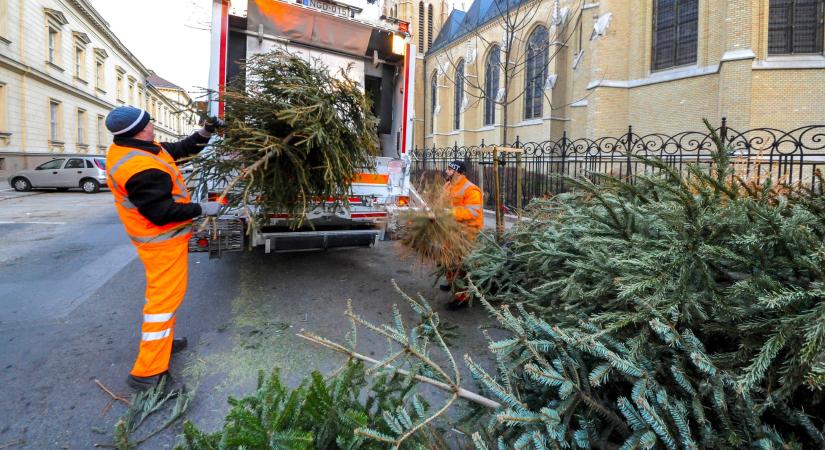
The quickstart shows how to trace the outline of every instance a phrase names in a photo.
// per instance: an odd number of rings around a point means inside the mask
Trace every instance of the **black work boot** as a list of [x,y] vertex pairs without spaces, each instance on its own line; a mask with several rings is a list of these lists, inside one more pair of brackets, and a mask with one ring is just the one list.
[[147,377],[140,377],[130,374],[127,376],[127,384],[132,388],[139,391],[145,391],[155,387],[161,383],[162,379],[166,378],[166,389],[172,384],[172,379],[168,371],[165,371],[159,374]]
[[180,352],[186,349],[188,344],[187,338],[183,337],[181,338],[174,338],[173,340],[171,352],[173,354]]
[[443,291],[450,291],[452,287],[451,286],[450,284],[441,284],[440,286],[439,284],[439,289]]

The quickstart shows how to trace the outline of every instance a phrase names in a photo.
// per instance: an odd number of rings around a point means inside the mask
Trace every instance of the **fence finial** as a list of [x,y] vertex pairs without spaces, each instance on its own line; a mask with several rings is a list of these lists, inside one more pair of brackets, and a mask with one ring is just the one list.
[[721,140],[723,143],[727,142],[727,121],[726,117],[722,117],[722,124],[720,128],[720,136]]

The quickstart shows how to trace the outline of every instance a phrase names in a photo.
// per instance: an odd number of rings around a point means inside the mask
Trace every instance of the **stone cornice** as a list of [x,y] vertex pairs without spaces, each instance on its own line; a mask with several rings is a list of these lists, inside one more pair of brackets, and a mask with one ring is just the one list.
[[90,23],[94,29],[98,31],[105,38],[110,41],[113,47],[119,51],[133,64],[137,67],[142,77],[147,77],[150,73],[148,68],[143,65],[139,60],[110,30],[109,25],[91,5],[87,0],[68,0],[68,3],[74,6],[76,10],[83,14]]
[[14,60],[4,55],[0,54],[0,66],[20,74],[27,76],[56,88],[64,91],[104,108],[112,109],[116,106],[111,103],[53,77],[46,73],[37,69]]

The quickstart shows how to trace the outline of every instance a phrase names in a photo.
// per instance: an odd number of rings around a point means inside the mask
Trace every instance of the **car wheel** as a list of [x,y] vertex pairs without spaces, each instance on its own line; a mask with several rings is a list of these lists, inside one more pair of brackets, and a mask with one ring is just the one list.
[[19,177],[12,180],[12,186],[16,191],[23,192],[30,191],[32,187],[31,183],[27,179],[22,177]]
[[100,188],[100,183],[93,179],[85,179],[81,181],[80,186],[83,192],[91,194],[91,193],[95,193],[99,192]]

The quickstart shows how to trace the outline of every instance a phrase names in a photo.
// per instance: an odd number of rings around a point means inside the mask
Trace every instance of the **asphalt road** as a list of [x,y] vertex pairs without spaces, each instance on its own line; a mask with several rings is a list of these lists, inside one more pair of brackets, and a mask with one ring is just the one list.
[[[39,192],[19,194],[0,185],[0,387],[0,448],[63,449],[90,449],[96,444],[111,444],[114,424],[126,408],[118,403],[107,409],[110,398],[95,383],[96,379],[116,393],[131,393],[124,380],[136,356],[145,284],[143,269],[117,218],[109,192],[90,195],[77,192]],[[215,261],[202,254],[191,255],[189,263],[189,290],[178,315],[176,335],[189,338],[190,349],[172,359],[171,371],[196,393],[186,416],[208,430],[219,427],[228,408],[226,398],[253,392],[258,371],[279,367],[291,385],[313,370],[330,371],[344,361],[340,356],[318,348],[294,336],[302,328],[341,341],[349,327],[343,316],[347,299],[352,298],[355,310],[368,319],[376,321],[390,319],[392,303],[398,303],[405,316],[410,311],[389,283],[394,278],[407,293],[420,292],[433,301],[446,320],[458,327],[453,349],[459,359],[463,354],[486,355],[485,342],[478,327],[490,323],[480,307],[452,314],[442,310],[448,294],[439,292],[425,271],[400,258],[393,243],[384,241],[374,248],[324,252],[265,255],[261,252],[227,254]],[[141,448],[172,448],[181,429],[179,424],[147,441]],[[385,350],[386,341],[361,333],[359,350],[379,358]]]

